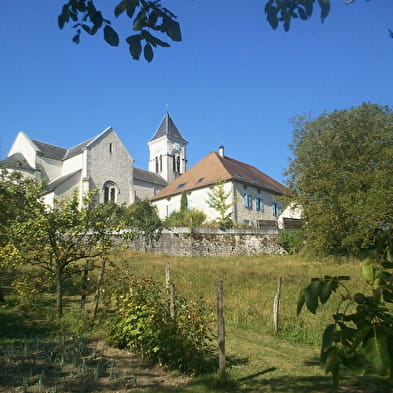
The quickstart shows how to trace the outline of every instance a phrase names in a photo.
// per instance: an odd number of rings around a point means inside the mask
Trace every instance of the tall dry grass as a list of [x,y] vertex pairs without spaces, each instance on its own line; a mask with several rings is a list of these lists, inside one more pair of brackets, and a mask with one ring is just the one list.
[[216,300],[215,289],[215,280],[223,280],[224,286],[225,319],[227,325],[264,334],[272,334],[272,308],[277,285],[277,277],[282,276],[282,289],[280,307],[280,336],[285,339],[300,343],[319,344],[324,326],[331,321],[331,315],[337,306],[340,297],[336,295],[319,311],[317,316],[304,311],[297,317],[296,306],[299,290],[307,284],[312,277],[347,275],[352,277],[347,286],[355,291],[365,289],[360,276],[360,261],[352,259],[330,258],[314,260],[293,256],[262,255],[253,257],[247,256],[202,258],[198,257],[178,257],[130,252],[122,252],[114,256],[115,263],[113,270],[122,276],[133,275],[144,277],[148,276],[160,281],[165,282],[165,265],[169,262],[171,269],[171,277],[177,292],[189,298],[202,296],[214,313]]

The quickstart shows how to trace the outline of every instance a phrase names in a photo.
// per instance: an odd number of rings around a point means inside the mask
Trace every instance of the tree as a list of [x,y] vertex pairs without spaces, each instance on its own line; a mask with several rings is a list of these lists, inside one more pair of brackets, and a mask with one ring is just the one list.
[[138,200],[128,207],[124,224],[130,228],[131,237],[142,237],[144,240],[145,249],[160,237],[163,228],[163,224],[158,215],[157,209],[149,200],[145,199],[146,200]]
[[230,197],[231,191],[225,192],[225,184],[222,180],[215,185],[212,191],[208,192],[208,201],[207,199],[208,206],[216,210],[219,216],[216,220],[217,224],[221,227],[219,228],[223,230],[233,227],[232,212],[227,211],[237,202],[235,201],[228,202],[228,198]]
[[187,195],[186,191],[183,191],[181,195],[180,212],[186,212],[188,208],[188,204]]
[[[11,172],[1,169],[0,174],[0,271],[17,265],[20,261],[18,257],[18,253],[10,239],[12,234],[11,228],[18,227],[18,224],[22,224],[32,216],[34,216],[42,210],[42,206],[39,200],[43,190],[43,183],[40,183],[31,178],[24,177],[18,172]],[[0,302],[4,302],[4,296],[0,286]]]
[[[182,40],[180,25],[176,20],[175,14],[163,6],[159,0],[148,1],[144,0],[122,0],[114,7],[114,14],[116,18],[122,16],[128,18],[131,28],[135,33],[125,37],[132,59],[139,60],[142,53],[146,61],[151,62],[154,56],[153,48],[170,46],[167,39],[177,42]],[[83,32],[93,36],[102,30],[104,39],[111,46],[118,46],[120,42],[119,34],[112,26],[112,22],[97,9],[93,0],[68,0],[63,6],[58,19],[59,28],[63,29],[67,23],[72,23],[76,33],[73,37],[73,42],[79,43]],[[282,23],[284,31],[289,31],[292,19],[308,20],[312,15],[316,3],[320,9],[320,16],[322,23],[330,13],[330,0],[268,0],[265,5],[265,13],[268,22],[274,30]],[[346,4],[353,3],[357,0],[342,0]],[[393,32],[389,30],[391,36],[393,37]]]
[[295,121],[292,149],[294,156],[287,171],[289,187],[298,205],[302,207],[304,215],[304,230],[306,245],[310,250],[328,253],[333,252],[350,253],[373,247],[381,236],[393,226],[393,168],[392,164],[393,150],[393,114],[390,108],[372,104],[363,104],[358,107],[323,114],[317,118],[298,117]]
[[76,274],[80,274],[85,268],[77,262],[88,260],[102,255],[112,247],[111,237],[113,228],[107,224],[100,213],[101,205],[95,206],[93,193],[88,195],[84,198],[84,205],[80,209],[78,196],[76,192],[70,199],[57,201],[54,208],[49,208],[38,198],[33,206],[34,210],[29,209],[29,206],[22,206],[23,211],[28,210],[24,215],[24,220],[17,219],[10,222],[7,227],[7,246],[2,255],[4,260],[12,262],[16,260],[23,263],[41,268],[48,272],[56,284],[56,298],[57,314],[59,318],[63,316],[63,286],[66,279]]

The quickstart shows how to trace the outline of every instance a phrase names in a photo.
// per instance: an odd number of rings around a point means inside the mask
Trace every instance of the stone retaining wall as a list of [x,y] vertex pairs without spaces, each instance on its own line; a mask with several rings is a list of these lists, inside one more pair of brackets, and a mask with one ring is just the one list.
[[170,230],[165,230],[158,241],[154,242],[153,246],[146,249],[142,238],[135,239],[130,246],[130,249],[137,251],[146,251],[154,253],[161,253],[179,256],[220,256],[243,255],[274,254],[285,254],[286,252],[277,242],[277,234],[266,233],[256,230],[243,229],[245,230],[232,229],[227,231],[211,228],[198,228],[191,230],[187,228],[173,228]]

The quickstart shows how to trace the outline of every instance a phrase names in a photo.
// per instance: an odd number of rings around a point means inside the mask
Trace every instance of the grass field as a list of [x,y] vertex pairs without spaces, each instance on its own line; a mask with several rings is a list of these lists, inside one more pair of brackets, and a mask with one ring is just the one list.
[[[326,275],[349,275],[348,289],[356,291],[365,289],[360,278],[360,261],[345,259],[327,259],[316,261],[290,256],[227,257],[216,258],[178,257],[127,252],[121,252],[114,254],[112,267],[108,269],[108,280],[126,279],[133,277],[151,277],[164,283],[166,263],[170,264],[172,281],[175,285],[176,292],[188,298],[203,297],[214,314],[216,303],[215,280],[222,280],[224,284],[224,311],[226,326],[226,339],[228,382],[225,386],[219,385],[215,375],[208,375],[191,378],[185,378],[175,373],[154,369],[162,383],[127,385],[124,381],[126,370],[121,360],[125,356],[112,353],[107,349],[105,354],[101,354],[101,367],[93,355],[95,342],[100,342],[99,329],[84,336],[83,345],[70,340],[66,347],[60,336],[76,337],[78,333],[85,333],[84,317],[76,307],[76,295],[77,283],[70,284],[66,301],[66,315],[61,325],[51,318],[50,314],[54,312],[53,296],[46,294],[41,300],[39,312],[17,302],[10,284],[11,276],[1,278],[8,303],[0,308],[0,392],[77,392],[144,391],[186,393],[228,392],[255,393],[269,392],[290,393],[322,393],[330,391],[330,378],[324,375],[319,366],[319,345],[323,329],[337,305],[339,295],[330,301],[315,315],[305,311],[296,317],[296,302],[299,289],[307,284],[310,278]],[[346,375],[340,392],[393,392],[393,387],[384,380],[370,376],[362,377]],[[275,337],[272,327],[272,311],[278,276],[282,276],[282,294],[280,308],[280,333]],[[12,365],[20,375],[19,379],[8,379],[6,372]],[[53,371],[48,365],[48,358],[51,351],[53,355],[51,366],[56,367],[59,384],[53,376]],[[61,364],[61,351],[72,354]],[[24,368],[27,364],[34,364],[27,375]],[[75,346],[84,348],[75,356]],[[89,384],[82,379],[90,374]],[[46,381],[40,380],[44,369]],[[154,372],[146,366],[144,373]],[[42,344],[34,346],[37,340]]]

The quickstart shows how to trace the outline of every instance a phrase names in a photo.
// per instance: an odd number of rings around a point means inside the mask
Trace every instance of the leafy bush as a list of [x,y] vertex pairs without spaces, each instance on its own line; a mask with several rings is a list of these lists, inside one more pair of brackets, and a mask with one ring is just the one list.
[[188,210],[183,210],[178,211],[176,210],[172,212],[170,216],[166,219],[165,224],[168,227],[183,227],[183,226],[191,228],[197,227],[202,225],[206,219],[206,215],[204,212],[197,209],[192,209]]
[[172,368],[188,372],[200,372],[208,370],[211,366],[210,357],[211,350],[209,345],[210,335],[209,323],[212,318],[207,311],[205,303],[201,298],[194,302],[178,296],[175,305],[176,314],[173,320],[170,315],[167,291],[158,283],[150,279],[139,280],[134,277],[129,288],[120,289],[111,297],[110,306],[114,313],[109,322],[109,333],[111,343],[121,348],[128,348],[145,358],[157,363],[164,364]]
[[342,282],[349,280],[348,276],[313,278],[308,286],[300,291],[297,308],[298,315],[304,304],[309,311],[315,314],[319,305],[327,302],[332,293],[342,289],[341,300],[333,317],[333,323],[328,325],[323,334],[320,362],[325,371],[332,374],[334,391],[337,391],[340,378],[340,367],[343,366],[354,372],[361,374],[370,369],[382,376],[392,379],[393,374],[393,236],[389,231],[386,236],[376,248],[372,257],[367,257],[362,264],[362,274],[364,279],[369,286],[370,292],[366,294],[360,292],[352,294]]
[[301,230],[282,230],[279,234],[278,241],[279,243],[288,253],[293,254],[298,253],[303,247],[304,243],[303,234]]

